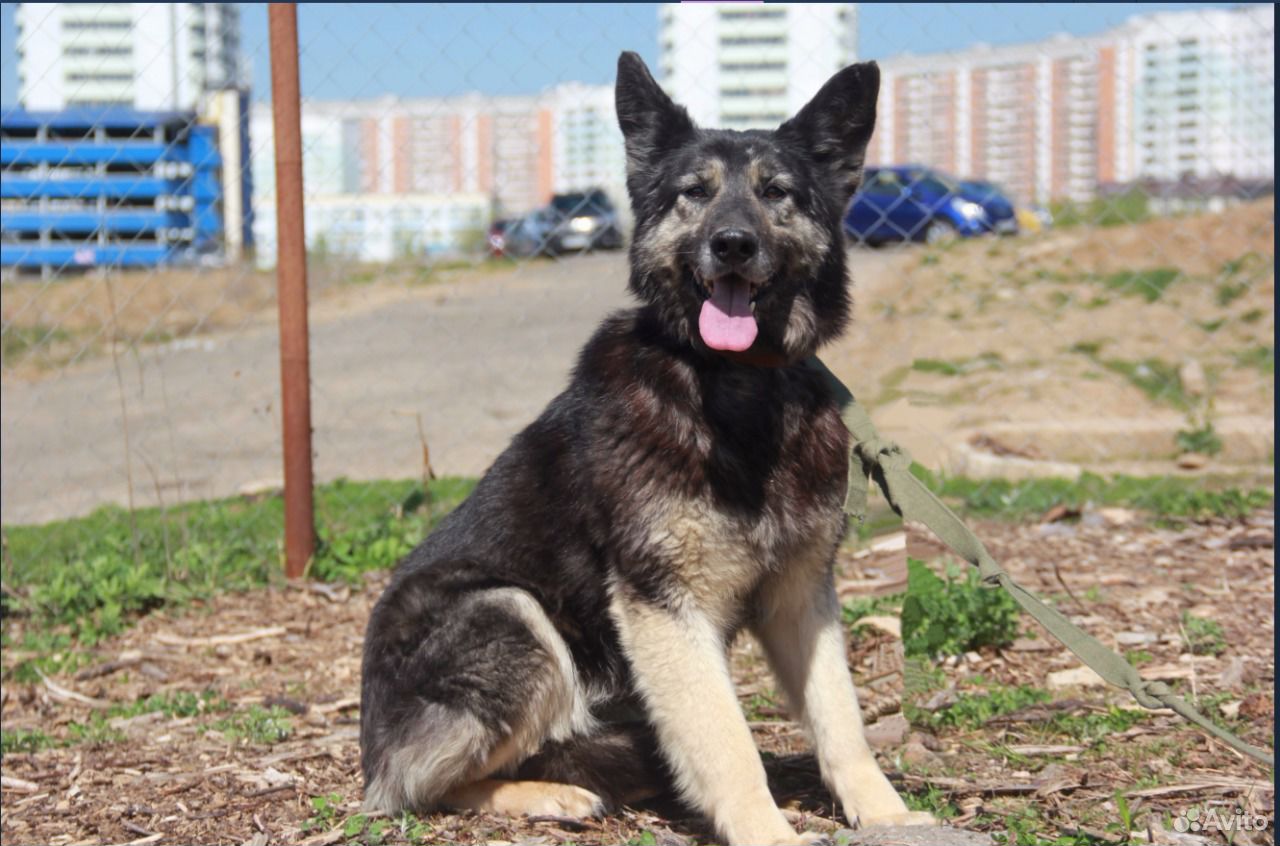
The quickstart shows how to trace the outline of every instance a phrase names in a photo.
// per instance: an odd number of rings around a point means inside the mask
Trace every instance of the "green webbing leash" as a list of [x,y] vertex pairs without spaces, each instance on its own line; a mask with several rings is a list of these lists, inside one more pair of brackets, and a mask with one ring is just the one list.
[[845,512],[861,520],[865,519],[870,478],[878,483],[896,514],[924,524],[952,550],[978,568],[983,583],[989,587],[1002,586],[1022,608],[1108,683],[1127,690],[1139,704],[1148,709],[1169,708],[1235,749],[1274,768],[1273,754],[1248,744],[1213,723],[1178,696],[1162,681],[1143,679],[1130,663],[1013,581],[962,521],[910,472],[910,456],[897,445],[881,440],[869,417],[849,391],[820,360],[813,356],[805,364],[825,377],[841,405],[843,419],[853,438],[849,459],[849,477]]

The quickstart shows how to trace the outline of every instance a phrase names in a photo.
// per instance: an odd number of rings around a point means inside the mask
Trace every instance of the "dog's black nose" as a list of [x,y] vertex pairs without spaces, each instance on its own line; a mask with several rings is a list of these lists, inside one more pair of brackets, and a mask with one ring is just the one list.
[[715,257],[729,265],[734,266],[740,265],[745,263],[755,256],[758,250],[758,242],[756,237],[753,233],[740,229],[723,229],[713,235],[710,242],[711,249]]

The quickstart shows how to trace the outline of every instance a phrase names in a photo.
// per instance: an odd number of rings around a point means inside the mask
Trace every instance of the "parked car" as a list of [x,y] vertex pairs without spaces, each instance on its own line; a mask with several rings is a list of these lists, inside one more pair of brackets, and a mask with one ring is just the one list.
[[502,235],[504,254],[515,257],[528,257],[538,255],[557,256],[570,251],[584,251],[596,249],[620,249],[623,245],[622,231],[615,208],[602,190],[556,194],[548,205],[510,222]]
[[965,196],[981,204],[986,211],[988,219],[992,224],[992,230],[1000,234],[1016,234],[1021,227],[1022,217],[1007,193],[995,183],[984,180],[964,180],[959,184]]
[[571,250],[606,249],[620,249],[623,245],[623,235],[616,210],[606,194],[602,190],[595,189],[584,192],[563,193],[554,195],[548,207],[557,218],[557,225],[548,248],[556,254]]
[[846,232],[855,240],[872,245],[890,241],[919,241],[935,243],[959,236],[970,237],[990,232],[1017,232],[1017,225],[1012,206],[1003,196],[995,197],[992,192],[966,189],[960,182],[938,171],[918,166],[867,167],[862,186],[851,202],[844,221]]
[[503,254],[508,257],[525,258],[543,254],[554,254],[549,248],[551,243],[552,233],[556,226],[557,219],[548,209],[542,208],[510,221],[502,234]]

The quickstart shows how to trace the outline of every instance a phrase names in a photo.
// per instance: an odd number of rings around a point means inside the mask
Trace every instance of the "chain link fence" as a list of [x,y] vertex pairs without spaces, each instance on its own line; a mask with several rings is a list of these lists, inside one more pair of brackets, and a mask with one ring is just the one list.
[[[388,565],[423,528],[395,520],[418,507],[423,478],[477,476],[563,386],[580,346],[603,315],[624,306],[630,219],[611,82],[617,52],[634,48],[699,123],[737,128],[773,126],[803,103],[831,73],[855,58],[879,60],[884,81],[865,183],[845,217],[857,312],[854,326],[823,357],[872,410],[880,427],[929,468],[980,479],[1101,473],[1248,475],[1267,473],[1273,457],[1274,13],[1269,6],[1167,12],[1101,9],[1082,35],[1055,35],[1062,12],[1031,7],[1006,12],[1001,45],[982,44],[985,24],[966,8],[690,4],[682,6],[304,6],[299,9],[315,456],[322,556],[339,563],[356,548],[382,549]],[[264,7],[23,4],[5,11],[18,58],[15,100],[3,109],[3,507],[7,575],[104,539],[138,559],[159,549],[169,575],[277,565],[281,449],[275,292],[275,201]],[[22,526],[89,515],[99,520],[73,524],[59,549],[26,545]],[[212,530],[251,512],[236,543],[211,545]],[[467,489],[462,482],[438,488],[441,509]]]

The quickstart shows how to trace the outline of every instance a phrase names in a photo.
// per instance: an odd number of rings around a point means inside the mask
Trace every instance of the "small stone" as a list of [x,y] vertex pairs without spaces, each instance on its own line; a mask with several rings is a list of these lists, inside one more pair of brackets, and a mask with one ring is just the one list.
[[1102,687],[1107,683],[1093,670],[1084,666],[1079,666],[1071,669],[1048,673],[1046,680],[1047,685],[1050,689],[1057,690],[1073,687]]
[[1188,359],[1182,365],[1179,371],[1180,380],[1184,391],[1193,396],[1204,396],[1208,389],[1206,374],[1201,364],[1196,359]]
[[1158,639],[1157,635],[1147,632],[1126,632],[1118,632],[1115,637],[1117,645],[1124,646],[1138,646],[1155,643]]
[[1137,519],[1136,513],[1129,509],[1117,507],[1108,507],[1097,510],[1097,514],[1104,520],[1107,525],[1114,526],[1120,526],[1129,524],[1133,522]]
[[906,744],[901,754],[901,761],[913,767],[921,767],[932,768],[941,763],[941,759],[931,751],[922,743],[918,741],[913,741]]
[[865,736],[869,745],[874,749],[895,748],[902,745],[910,730],[909,722],[900,712],[882,718],[865,728]]
[[1244,679],[1245,663],[1243,657],[1235,656],[1230,659],[1220,674],[1218,679],[1219,687],[1223,689],[1236,689],[1242,687]]

